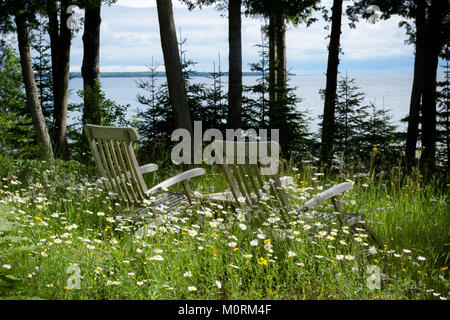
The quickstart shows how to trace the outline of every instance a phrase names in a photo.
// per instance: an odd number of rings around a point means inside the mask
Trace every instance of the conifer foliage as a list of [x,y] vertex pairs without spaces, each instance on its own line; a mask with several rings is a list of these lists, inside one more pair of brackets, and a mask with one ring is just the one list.
[[21,69],[18,56],[11,44],[5,44],[1,46],[0,55],[0,149],[1,153],[10,154],[21,154],[29,156],[34,156],[37,151],[36,142],[31,116],[26,103],[26,97],[24,91],[24,86],[21,76]]

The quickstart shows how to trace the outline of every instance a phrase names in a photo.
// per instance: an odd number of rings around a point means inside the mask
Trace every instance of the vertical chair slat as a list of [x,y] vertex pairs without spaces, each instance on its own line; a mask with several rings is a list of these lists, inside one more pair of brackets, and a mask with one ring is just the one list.
[[104,152],[106,155],[107,162],[109,166],[110,172],[112,176],[112,180],[114,180],[116,184],[118,192],[119,192],[121,199],[127,201],[127,197],[120,182],[120,172],[117,172],[117,169],[113,162],[112,158],[111,153],[108,146],[108,140],[105,140],[101,139],[102,145]]
[[106,175],[108,179],[110,186],[110,187],[118,196],[120,195],[115,182],[112,176],[109,166],[104,150],[101,139],[98,139],[97,142],[97,146],[100,152],[99,155],[100,155],[102,160],[101,161],[105,170]]
[[90,136],[89,137],[89,143],[93,151],[94,159],[101,176],[106,178],[106,173],[104,168],[100,157],[96,139],[95,139]]
[[[262,179],[260,175],[260,170],[258,166],[259,165],[248,165],[247,168],[249,178],[254,188],[258,198],[257,200],[258,202],[262,201],[261,192],[262,189],[264,184]],[[263,210],[267,213],[269,213],[269,208],[268,210],[267,206],[262,206]],[[273,204],[270,197],[268,201],[270,205],[274,205]],[[253,178],[256,177],[256,180]]]
[[242,198],[243,196],[248,205],[251,205],[251,201],[249,197],[249,196],[244,188],[239,174],[238,169],[239,166],[235,165],[231,165],[233,175],[237,185],[240,191]]
[[259,189],[253,177],[252,166],[254,166],[247,163],[246,162],[245,167],[246,171],[250,184],[253,189],[253,191],[256,195],[256,197],[255,201],[260,201],[260,197]]
[[102,144],[106,157],[112,177],[114,180],[118,189],[120,194],[121,200],[128,202],[129,200],[126,196],[126,194],[123,189],[123,185],[121,180],[120,179],[120,171],[117,167],[112,155],[109,144],[109,140],[102,140]]
[[128,169],[129,174],[129,178],[133,187],[133,189],[135,192],[137,202],[141,202],[144,198],[142,193],[138,185],[138,180],[135,172],[132,168],[132,163],[130,159],[126,150],[125,142],[121,141],[117,146],[121,149],[126,168]]
[[139,184],[139,185],[144,195],[147,190],[148,190],[146,185],[140,172],[138,163],[135,154],[133,146],[131,141],[128,135],[127,136],[124,143],[126,151],[128,151],[130,156],[130,160],[132,161],[132,167],[136,174]]
[[[132,149],[131,142],[129,141],[124,141],[122,144],[125,156],[126,161],[130,170],[131,176],[135,183],[136,188],[138,192],[140,202],[142,202],[145,198],[145,190],[140,183],[139,179],[139,175],[140,173],[133,162],[133,159],[130,154],[130,150],[129,145]],[[132,153],[134,154],[134,150]]]
[[129,186],[130,195],[132,196],[133,200],[136,204],[139,200],[136,194],[134,185],[132,181],[130,176],[126,173],[131,171],[131,169],[126,167],[126,165],[123,157],[123,153],[120,147],[120,142],[116,140],[113,148],[115,148],[120,165],[124,174],[124,178],[127,183]]
[[274,186],[274,181],[275,183],[274,176],[272,175],[267,175],[267,184],[268,182],[270,192],[273,197],[274,201],[279,202],[279,200],[277,192],[275,187]]
[[126,197],[130,203],[134,203],[134,200],[131,195],[129,191],[129,189],[126,182],[127,181],[125,177],[127,172],[123,170],[120,164],[117,156],[114,147],[115,140],[110,140],[108,141],[107,142],[107,146],[111,154],[112,161],[113,161],[116,174],[119,181],[124,194],[126,195]]
[[[248,198],[251,203],[257,203],[257,200],[251,196],[252,191],[249,185],[247,180],[249,179],[247,174],[246,173],[243,169],[242,165],[238,165],[237,168],[240,175],[242,181],[246,190],[246,193]],[[248,162],[249,161],[244,162],[247,164]]]
[[252,165],[247,169],[250,171],[253,182],[254,180],[255,188],[259,191],[260,191],[263,183],[261,178],[259,174],[257,173],[260,173],[260,169],[259,169],[258,165]]
[[[93,153],[94,159],[94,160],[102,178],[107,178],[106,172],[103,165],[100,157],[96,139],[94,138],[90,129],[89,128],[86,132],[91,149]],[[105,180],[106,179],[101,179],[102,183],[107,191],[108,188],[107,184]]]
[[259,167],[257,166],[252,166],[253,172],[254,170],[254,175],[256,178],[258,182],[260,187],[259,190],[262,190],[264,186],[264,182],[261,176]]
[[[259,191],[265,192],[264,185],[265,187],[265,183],[264,180],[261,175],[259,166],[255,165],[250,167],[253,169],[254,175],[256,178],[256,179],[260,186]],[[268,201],[271,206],[273,206],[273,203],[272,198],[271,200],[269,196],[269,200]]]
[[224,162],[222,166],[226,179],[229,184],[233,195],[239,206],[243,206],[242,205],[238,200],[241,196],[241,194],[234,180],[229,166]]
[[286,193],[285,193],[280,181],[278,174],[274,174],[275,188],[277,192],[278,197],[283,206],[288,206],[289,204],[289,202]]

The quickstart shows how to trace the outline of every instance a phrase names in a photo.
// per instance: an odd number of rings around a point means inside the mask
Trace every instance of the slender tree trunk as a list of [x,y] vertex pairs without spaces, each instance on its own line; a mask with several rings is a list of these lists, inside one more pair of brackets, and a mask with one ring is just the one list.
[[285,36],[285,30],[284,19],[281,14],[277,13],[278,14],[272,14],[269,18],[269,128],[278,129],[282,130],[283,121],[283,105],[286,92],[285,93],[287,75],[286,74],[286,59]]
[[408,122],[405,156],[408,169],[410,169],[415,163],[415,153],[419,132],[419,127],[420,110],[424,79],[425,47],[425,17],[426,5],[425,0],[418,0],[417,5],[415,22],[416,26],[416,41],[415,46],[416,50],[415,54],[414,71],[413,82],[411,94],[410,106]]
[[277,53],[278,67],[277,74],[277,78],[278,89],[280,97],[279,97],[281,101],[286,101],[287,75],[287,68],[286,45],[286,26],[284,16],[280,15],[277,22],[276,29],[277,34],[276,41],[278,42],[276,47]]
[[322,165],[326,165],[331,166],[333,151],[335,124],[335,113],[336,95],[339,59],[340,39],[341,30],[342,8],[343,0],[334,0],[332,10],[332,22],[330,39],[328,57],[327,73],[325,95],[324,108],[322,124],[322,131],[320,157]]
[[444,113],[445,111],[445,131],[447,134],[445,138],[446,146],[447,162],[446,160],[447,167],[447,171],[450,171],[450,96],[450,92],[449,88],[450,84],[450,74],[448,54],[448,46],[447,44],[446,51],[446,55],[447,59],[446,64],[446,72],[445,76],[446,88],[446,98],[445,96],[446,103],[446,107]]
[[266,83],[267,79],[266,72],[267,63],[266,56],[266,50],[267,46],[264,34],[265,33],[261,32],[261,69],[262,73],[261,80],[261,85],[263,89],[261,92],[261,124],[261,128],[267,129],[268,123],[266,120],[267,114],[266,116],[267,110],[266,101],[266,90],[263,88],[266,88]]
[[169,93],[169,97],[175,120],[175,126],[189,131],[193,138],[193,129],[190,112],[188,104],[180,57],[173,15],[172,0],[156,0],[160,30],[161,43],[163,52],[166,73]]
[[427,172],[431,173],[435,167],[436,149],[436,118],[437,114],[436,105],[436,89],[438,60],[442,45],[441,29],[446,10],[448,6],[448,0],[434,0],[431,4],[429,16],[429,21],[426,36],[425,44],[426,48],[425,57],[425,63],[424,82],[422,98],[422,140],[423,150],[421,159]]
[[272,117],[271,110],[275,104],[278,99],[277,89],[278,85],[278,69],[276,66],[278,59],[278,52],[277,45],[280,43],[277,39],[278,34],[276,30],[277,20],[275,15],[271,15],[269,18],[269,26],[268,30],[269,46],[269,126],[272,127]]
[[22,14],[17,14],[15,18],[16,23],[21,66],[23,79],[25,86],[27,101],[32,117],[33,123],[36,133],[38,143],[42,146],[42,156],[46,159],[53,160],[54,158],[51,140],[47,130],[45,119],[43,115],[42,108],[38,96],[37,88],[33,71],[30,50],[30,45],[28,31],[26,23],[26,17]]
[[233,129],[241,128],[242,91],[242,52],[241,29],[241,0],[229,0],[228,8],[229,20],[229,81],[228,104],[229,102],[228,111],[228,128]]
[[53,130],[53,139],[56,155],[64,159],[68,159],[67,135],[67,123],[68,101],[70,58],[71,34],[71,30],[67,27],[66,23],[71,14],[66,13],[69,5],[69,0],[61,0],[61,9],[59,20],[56,6],[56,1],[48,1],[49,33],[51,46],[52,62],[54,101],[54,108],[53,117],[54,121]]
[[85,93],[84,98],[84,106],[82,120],[83,125],[88,124],[101,124],[101,111],[97,99],[89,99],[88,90],[93,90],[97,88],[98,83],[100,76],[99,58],[100,54],[100,36],[101,14],[101,2],[99,2],[98,6],[85,8],[84,32],[83,37],[83,59],[81,71],[83,79],[83,88]]

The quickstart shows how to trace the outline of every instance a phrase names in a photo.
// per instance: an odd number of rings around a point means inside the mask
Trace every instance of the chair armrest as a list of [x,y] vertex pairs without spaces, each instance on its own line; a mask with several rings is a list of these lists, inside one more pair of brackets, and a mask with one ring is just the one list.
[[345,182],[334,186],[330,188],[323,192],[316,195],[311,199],[304,203],[303,208],[312,208],[331,198],[332,198],[346,191],[353,189],[353,185],[355,185],[351,182]]
[[204,199],[219,201],[234,201],[234,197],[231,191],[227,191],[225,192],[218,193],[204,194],[199,194],[198,192],[194,192],[193,197],[197,198]]
[[158,165],[156,164],[150,163],[152,164],[147,164],[139,168],[142,175],[143,174],[144,174],[158,170]]
[[181,182],[186,181],[194,177],[200,176],[205,174],[205,170],[202,168],[196,168],[184,172],[179,174],[164,181],[153,187],[146,192],[147,196],[155,193],[161,190],[162,189],[167,188],[173,185]]

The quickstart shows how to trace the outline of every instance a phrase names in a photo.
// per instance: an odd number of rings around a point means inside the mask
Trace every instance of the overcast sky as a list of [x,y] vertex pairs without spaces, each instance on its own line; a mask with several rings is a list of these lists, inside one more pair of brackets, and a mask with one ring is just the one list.
[[[119,0],[112,7],[104,6],[102,10],[101,41],[101,71],[146,71],[145,65],[151,64],[152,58],[162,66],[163,62],[155,0]],[[404,43],[407,37],[404,29],[397,27],[400,19],[396,17],[373,24],[366,22],[360,22],[355,30],[348,27],[348,21],[344,16],[341,39],[343,54],[341,58],[340,71],[355,74],[413,74],[414,47]],[[228,50],[228,34],[227,19],[213,8],[206,8],[189,11],[185,5],[173,0],[175,21],[178,37],[181,28],[182,37],[188,39],[184,47],[187,57],[197,63],[195,71],[211,71],[220,53],[222,70],[227,72]],[[296,28],[289,26],[287,33],[287,63],[290,71],[300,75],[316,75],[325,73],[327,60],[328,31],[324,29],[326,25],[318,12],[319,21],[307,28],[303,25]],[[249,71],[249,63],[258,62],[258,48],[254,47],[261,42],[260,26],[265,22],[261,19],[243,17],[242,30],[243,62],[243,71]],[[80,71],[83,49],[81,37],[82,30],[73,41],[71,57],[71,71]],[[329,6],[330,0],[323,2]]]

